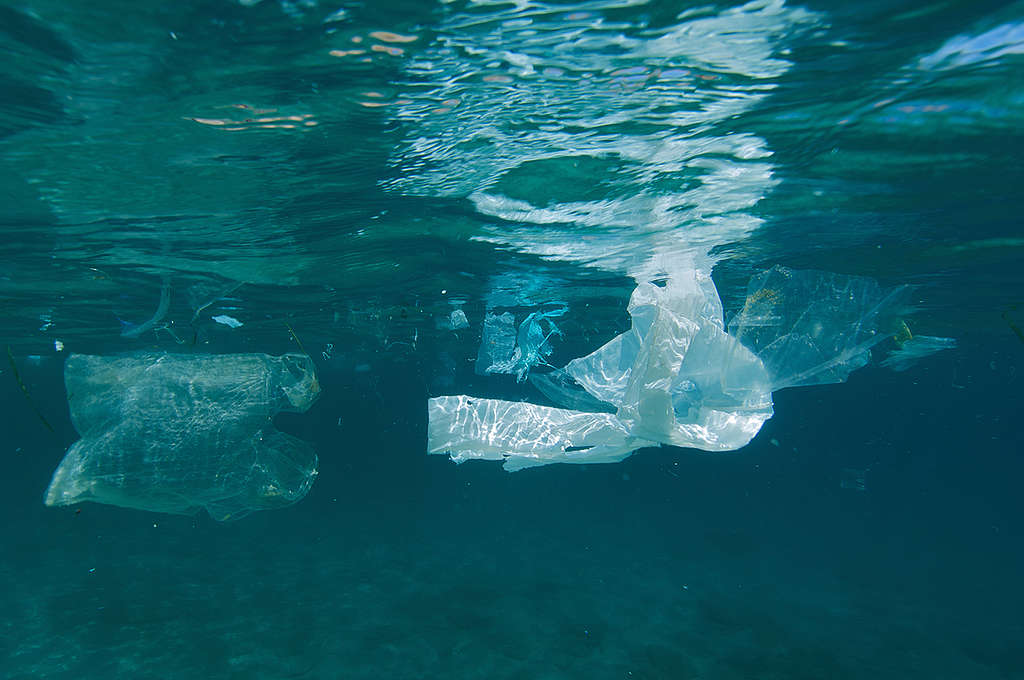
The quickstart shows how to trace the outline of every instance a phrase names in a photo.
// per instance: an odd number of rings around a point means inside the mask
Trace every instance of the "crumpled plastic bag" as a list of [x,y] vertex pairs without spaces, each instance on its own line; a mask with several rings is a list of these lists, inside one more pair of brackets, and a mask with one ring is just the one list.
[[620,460],[636,449],[657,444],[670,444],[712,451],[732,450],[747,444],[773,412],[767,373],[758,358],[724,331],[721,303],[709,275],[693,270],[670,278],[664,287],[647,282],[636,287],[628,307],[633,327],[586,357],[569,362],[564,371],[591,396],[616,408],[615,414],[576,411],[498,400],[467,397],[440,397],[429,400],[428,450],[432,453],[448,453],[457,462],[473,458],[504,459],[508,471],[553,462],[610,462]]
[[547,358],[554,352],[549,339],[562,334],[552,319],[565,314],[568,308],[564,305],[553,309],[533,312],[526,316],[515,333],[514,316],[508,312],[499,315],[489,312],[486,317],[477,362],[477,374],[514,374],[519,382],[526,380],[530,369],[538,365],[547,365]]
[[45,496],[45,505],[62,506],[87,501],[158,512],[194,514],[205,508],[216,520],[237,519],[253,511],[291,505],[306,495],[317,474],[317,455],[307,443],[275,429],[272,420],[279,411],[306,412],[321,392],[311,358],[303,354],[183,355],[141,352],[116,356],[70,355],[64,369],[71,419],[81,438],[71,446],[56,470]]
[[[613,462],[646,445],[671,445],[710,451],[729,451],[745,447],[773,414],[772,391],[783,387],[840,382],[870,359],[870,348],[885,339],[906,308],[907,286],[887,291],[870,279],[819,272],[803,272],[776,267],[753,278],[745,305],[726,329],[721,302],[708,270],[696,267],[674,270],[663,285],[645,282],[635,288],[628,306],[632,327],[589,355],[574,360],[548,378],[536,376],[534,382],[546,396],[569,409],[463,396],[438,397],[428,400],[428,452],[449,455],[457,462],[477,458],[503,460],[508,471],[555,462]],[[609,408],[593,408],[594,400]]]

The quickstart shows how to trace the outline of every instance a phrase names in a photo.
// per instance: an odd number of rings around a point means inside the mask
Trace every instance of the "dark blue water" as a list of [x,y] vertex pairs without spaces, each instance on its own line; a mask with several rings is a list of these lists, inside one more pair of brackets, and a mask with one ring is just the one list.
[[[631,0],[326,3],[309,0],[149,3],[27,1],[0,5],[0,341],[1,459],[0,678],[24,678],[1024,678],[1020,397],[1024,367],[1024,164],[1024,5],[1019,2],[691,3]],[[903,318],[915,335],[954,338],[957,344],[898,373],[879,365],[892,341],[844,383],[776,390],[773,415],[747,447],[717,455],[675,447],[647,448],[615,465],[551,465],[509,474],[496,462],[453,463],[427,451],[427,399],[453,393],[547,404],[531,383],[474,371],[485,315],[495,306],[523,315],[556,302],[568,306],[546,362],[561,367],[631,327],[626,305],[635,286],[695,259],[710,268],[728,319],[743,307],[750,277],[775,265],[872,278],[885,288],[910,284],[913,307]],[[274,424],[317,450],[320,474],[302,501],[230,522],[89,503],[57,508],[42,504],[53,471],[79,435],[71,421],[63,369],[68,354],[118,355],[144,350],[188,355],[307,352],[316,366],[322,396],[307,413],[281,413]],[[450,327],[456,309],[464,310],[469,328]]]

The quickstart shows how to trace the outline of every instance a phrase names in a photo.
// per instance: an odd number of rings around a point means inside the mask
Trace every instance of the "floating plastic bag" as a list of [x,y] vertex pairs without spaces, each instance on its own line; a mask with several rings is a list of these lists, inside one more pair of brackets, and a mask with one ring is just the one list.
[[216,520],[237,519],[255,510],[288,506],[305,496],[317,475],[317,456],[308,444],[273,428],[272,419],[279,411],[307,411],[320,394],[312,360],[307,355],[176,355],[144,352],[113,357],[70,355],[65,366],[65,380],[72,422],[82,438],[73,444],[58,467],[44,498],[47,505],[60,506],[89,501],[159,512],[193,514],[205,508]]
[[[636,287],[628,308],[633,327],[588,356],[572,361],[564,370],[588,395],[617,409],[615,414],[558,409],[516,402],[466,397],[441,397],[429,400],[428,450],[432,453],[449,453],[457,463],[471,458],[504,459],[508,470],[556,462],[612,462],[622,459],[635,449],[658,444],[671,444],[713,451],[733,450],[747,444],[773,412],[768,376],[758,358],[725,332],[718,294],[706,273],[686,270],[669,279],[664,288],[647,282]],[[549,398],[569,397],[574,405],[584,402],[564,380],[546,385]]]
[[909,286],[901,286],[886,292],[874,279],[815,271],[799,271],[777,266],[751,278],[744,308],[729,322],[729,331],[762,359],[771,374],[773,390],[786,387],[844,382],[852,371],[864,366],[870,361],[870,349],[901,329],[900,317],[909,310]]
[[560,307],[552,310],[534,312],[528,315],[520,325],[517,333],[513,337],[514,316],[508,312],[498,315],[489,312],[485,318],[484,330],[477,360],[477,373],[481,373],[481,366],[487,363],[481,374],[515,374],[519,383],[524,381],[532,367],[544,364],[553,351],[549,338],[562,334],[552,319],[564,315],[568,307]]
[[633,327],[590,355],[570,362],[565,369],[588,393],[617,407],[619,418],[629,423],[633,434],[663,443],[714,451],[731,450],[746,445],[773,412],[768,376],[760,360],[723,330],[722,307],[710,276],[698,269],[677,273],[662,287],[649,283],[639,284],[628,305]]
[[[508,471],[555,462],[608,462],[620,460],[635,449],[660,443],[717,452],[745,447],[773,413],[772,390],[790,386],[839,382],[870,359],[870,348],[887,337],[905,308],[906,287],[884,292],[873,280],[818,272],[796,272],[778,266],[752,279],[744,309],[725,327],[720,299],[708,272],[698,268],[676,270],[662,287],[649,282],[637,285],[628,307],[633,326],[588,356],[571,361],[562,371],[533,380],[547,397],[571,410],[464,396],[435,398],[428,401],[428,452],[447,453],[457,462],[475,458],[504,459]],[[611,407],[604,410],[591,407],[592,399]]]

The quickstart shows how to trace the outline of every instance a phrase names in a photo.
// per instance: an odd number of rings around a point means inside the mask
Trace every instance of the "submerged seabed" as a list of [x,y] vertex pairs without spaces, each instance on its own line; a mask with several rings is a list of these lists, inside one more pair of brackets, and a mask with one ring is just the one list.
[[[286,427],[314,443],[321,456],[320,478],[302,503],[223,525],[208,518],[158,515],[89,504],[59,513],[41,506],[41,489],[62,446],[40,433],[13,395],[5,402],[20,406],[16,460],[20,482],[7,482],[2,645],[8,677],[501,677],[786,678],[1012,677],[1019,672],[1019,533],[1014,523],[1017,480],[1006,478],[1005,442],[1013,440],[1012,423],[998,416],[1008,379],[976,360],[940,362],[907,381],[877,370],[843,385],[780,393],[776,413],[756,442],[734,454],[709,456],[683,450],[642,452],[618,465],[556,466],[510,474],[491,464],[453,466],[442,458],[423,455],[424,420],[414,396],[386,398],[407,384],[405,376],[385,368],[377,377],[380,398],[367,388],[327,380],[323,388],[336,395]],[[865,491],[840,488],[845,468],[867,470]],[[969,384],[945,404],[933,398],[955,375]],[[974,409],[991,415],[961,419]]]
[[[626,0],[330,4],[279,0],[152,4],[29,0],[1,9],[0,186],[0,332],[9,360],[0,360],[4,474],[0,483],[0,676],[7,678],[1024,678],[1022,544],[1018,411],[1022,336],[1021,138],[1022,3],[687,3]],[[728,320],[743,306],[748,279],[775,265],[876,278],[884,288],[912,284],[914,311],[905,317],[913,334],[956,338],[957,345],[896,373],[873,362],[842,384],[776,391],[773,417],[746,448],[717,455],[666,447],[606,465],[554,465],[508,474],[497,465],[426,456],[428,398],[453,394],[538,403],[532,384],[475,371],[486,314],[561,310],[546,361],[556,367],[590,353],[630,326],[625,306],[634,287],[694,258],[709,264]],[[227,523],[92,504],[44,508],[43,490],[76,433],[69,417],[62,373],[67,353],[110,355],[139,351],[218,354],[306,352],[315,364],[321,398],[308,412],[280,414],[273,425],[317,450],[320,473],[303,501]]]

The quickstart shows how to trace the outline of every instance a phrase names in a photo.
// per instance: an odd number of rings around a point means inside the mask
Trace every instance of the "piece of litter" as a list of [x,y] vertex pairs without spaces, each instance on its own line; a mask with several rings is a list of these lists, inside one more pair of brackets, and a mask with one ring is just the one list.
[[218,315],[211,318],[216,322],[228,326],[232,328],[236,328],[241,327],[243,323],[232,317],[225,315]]

